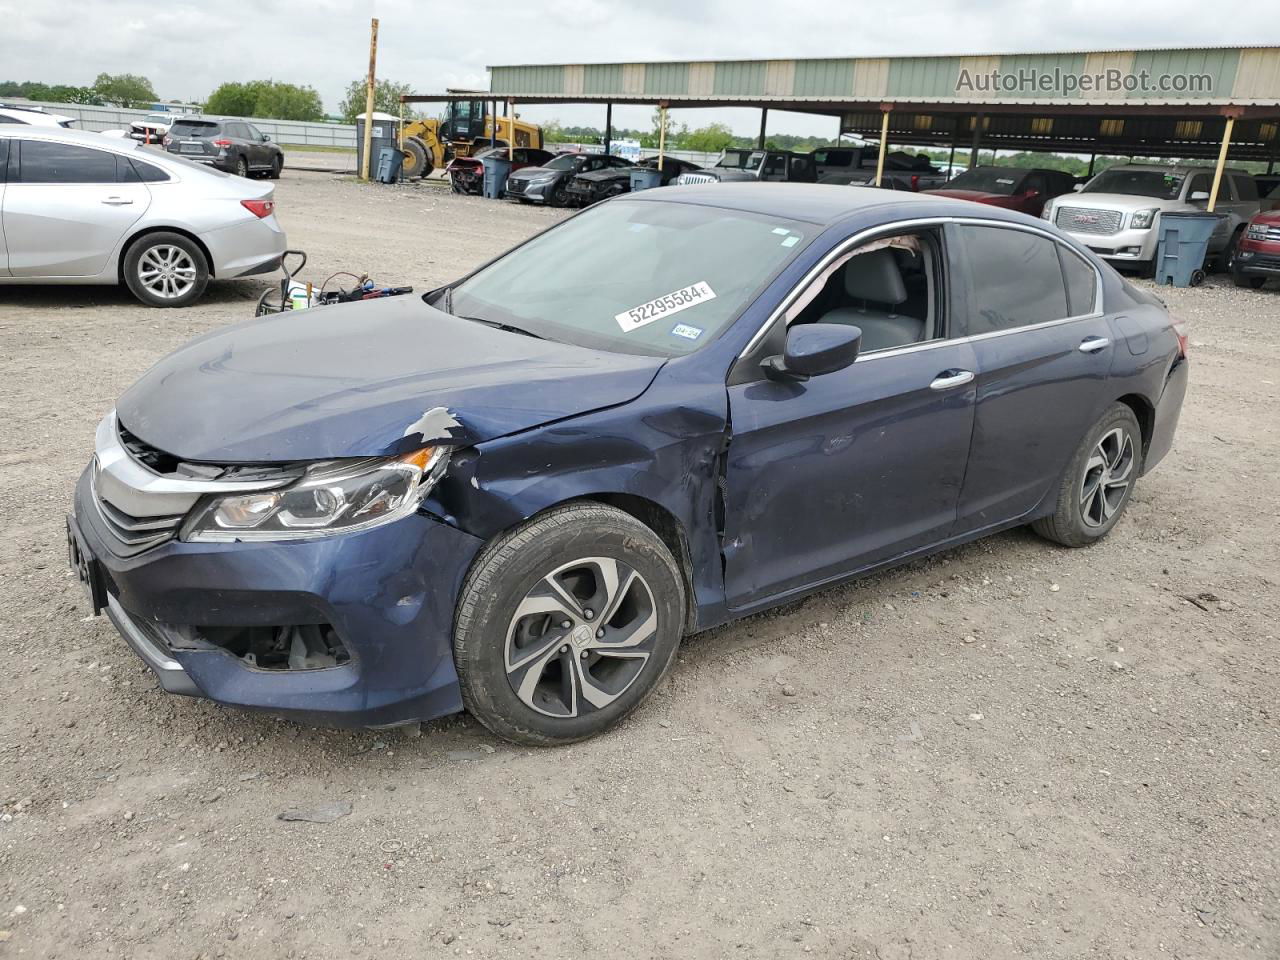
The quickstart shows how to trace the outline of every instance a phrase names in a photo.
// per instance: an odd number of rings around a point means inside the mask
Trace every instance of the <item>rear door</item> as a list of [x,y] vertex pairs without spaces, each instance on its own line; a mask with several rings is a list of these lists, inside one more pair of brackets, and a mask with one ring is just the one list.
[[976,356],[977,390],[973,439],[958,511],[956,534],[971,532],[1022,517],[1038,505],[1061,475],[1077,445],[1111,399],[1104,390],[1115,347],[1108,319],[1100,312],[1099,272],[1071,249],[1033,228],[987,222],[950,225],[948,249],[963,289],[959,320]]
[[[10,172],[0,211],[8,254],[8,268],[12,277],[88,277],[100,274],[129,229],[143,215],[151,200],[146,185],[137,181],[127,158],[76,143],[32,139],[17,141],[16,162],[10,157]],[[118,159],[126,177],[134,182],[122,182],[117,170]]]

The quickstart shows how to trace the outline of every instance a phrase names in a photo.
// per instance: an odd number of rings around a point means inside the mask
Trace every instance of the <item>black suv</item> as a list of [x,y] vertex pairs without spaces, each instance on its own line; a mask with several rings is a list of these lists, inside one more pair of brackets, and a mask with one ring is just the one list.
[[164,148],[169,152],[244,177],[262,173],[273,179],[278,178],[283,168],[283,150],[251,124],[243,120],[223,119],[184,118],[174,122],[163,141]]

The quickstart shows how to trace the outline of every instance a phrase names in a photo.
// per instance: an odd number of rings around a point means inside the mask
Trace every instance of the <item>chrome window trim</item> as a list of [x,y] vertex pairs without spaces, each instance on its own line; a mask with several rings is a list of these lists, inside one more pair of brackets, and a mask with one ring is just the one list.
[[991,220],[977,217],[947,216],[911,219],[874,227],[856,233],[831,250],[800,279],[752,337],[734,362],[743,360],[754,351],[780,317],[784,316],[801,292],[837,259],[853,248],[881,236],[922,228],[936,227],[948,224],[989,227],[1018,230],[1039,236],[1066,248],[1068,252],[1080,258],[1095,272],[1095,308],[1093,312],[964,337],[941,338],[872,352],[859,356],[855,362],[861,362],[936,348],[943,345],[978,342],[1029,330],[1037,330],[1104,316],[1102,274],[1098,267],[1062,237],[1037,225]]

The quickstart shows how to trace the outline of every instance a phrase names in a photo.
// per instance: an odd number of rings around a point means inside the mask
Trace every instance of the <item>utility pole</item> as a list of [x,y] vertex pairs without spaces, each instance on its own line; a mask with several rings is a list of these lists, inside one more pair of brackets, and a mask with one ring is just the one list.
[[363,138],[363,158],[360,174],[361,180],[368,181],[370,177],[372,128],[375,97],[378,18],[373,18],[371,22],[371,34],[369,64],[367,80],[365,122]]

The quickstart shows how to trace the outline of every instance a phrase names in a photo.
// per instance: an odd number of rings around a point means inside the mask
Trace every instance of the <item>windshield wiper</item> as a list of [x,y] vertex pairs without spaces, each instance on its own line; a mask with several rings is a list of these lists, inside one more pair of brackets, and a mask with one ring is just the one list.
[[517,326],[493,320],[471,316],[460,317],[459,318],[483,324],[503,331],[522,335],[537,339],[547,339],[547,338],[533,332]]

